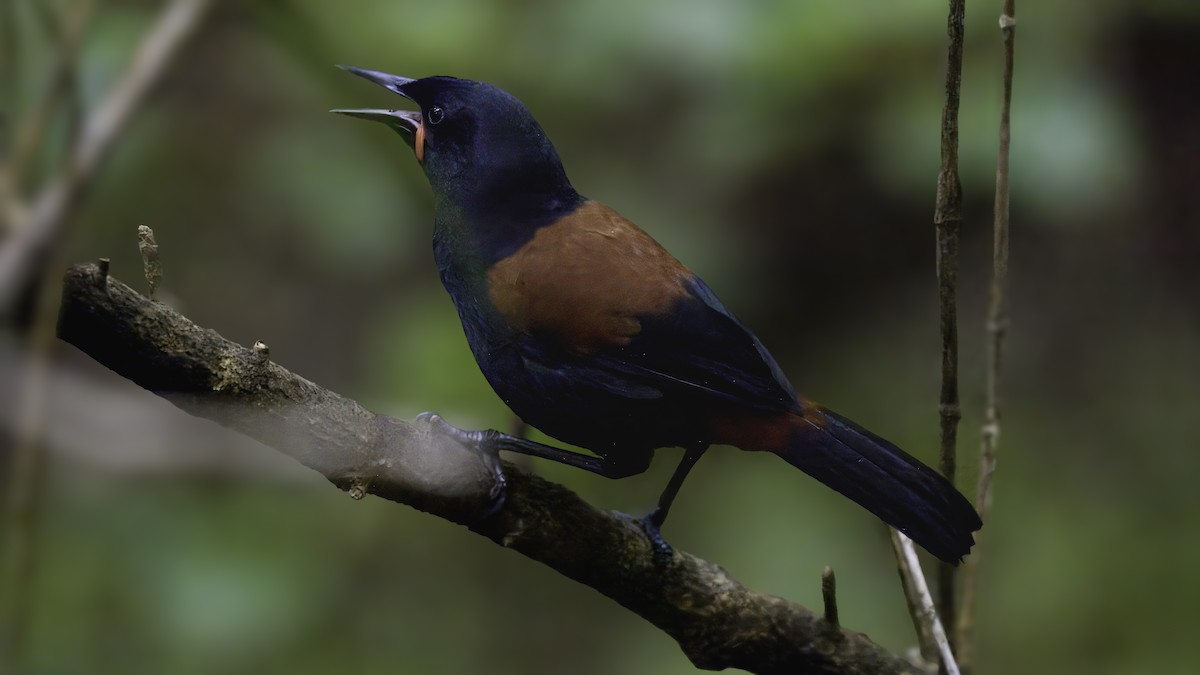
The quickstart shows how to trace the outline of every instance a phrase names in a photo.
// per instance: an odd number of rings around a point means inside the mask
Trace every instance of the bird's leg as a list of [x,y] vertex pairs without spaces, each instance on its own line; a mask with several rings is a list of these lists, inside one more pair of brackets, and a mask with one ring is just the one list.
[[684,455],[664,490],[660,495],[657,507],[645,518],[657,528],[661,528],[668,514],[670,508],[683,482],[692,469],[708,448],[708,443],[694,445],[686,449]]
[[[426,412],[419,415],[417,419],[432,421],[445,433],[452,435],[465,444],[473,445],[493,454],[499,451],[510,451],[554,461],[612,478],[624,477],[641,471],[630,472],[601,458],[561,449],[494,430],[476,431],[461,429],[450,424],[435,413]],[[644,471],[648,464],[644,464],[640,470]]]
[[669,561],[673,552],[670,546],[661,535],[661,528],[684,480],[709,446],[705,443],[698,443],[685,449],[685,453],[660,497],[656,508],[650,513],[639,520],[639,524],[646,533],[654,546],[656,560],[663,562]]
[[489,443],[497,450],[503,450],[546,459],[591,472],[606,477],[616,477],[610,465],[601,458],[587,455],[558,448],[527,439],[514,436],[498,431],[485,432]]
[[[644,454],[644,460],[616,462],[610,459],[591,456],[554,447],[494,430],[482,431],[467,431],[449,427],[453,431],[491,451],[509,451],[554,461],[610,478],[619,478],[641,473],[647,469],[651,454]],[[652,512],[636,521],[652,542],[656,564],[664,565],[669,563],[674,551],[661,535],[661,528],[684,480],[708,448],[708,444],[701,442],[686,448],[684,455],[659,498],[657,506]]]

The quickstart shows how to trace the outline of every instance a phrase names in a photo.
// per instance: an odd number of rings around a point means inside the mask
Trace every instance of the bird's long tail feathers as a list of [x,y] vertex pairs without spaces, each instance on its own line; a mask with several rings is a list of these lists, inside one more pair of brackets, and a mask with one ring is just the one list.
[[894,445],[833,412],[818,408],[793,417],[792,432],[783,447],[768,448],[791,464],[854,501],[902,532],[938,558],[956,564],[969,552],[974,543],[972,533],[983,525],[970,502],[944,477]]

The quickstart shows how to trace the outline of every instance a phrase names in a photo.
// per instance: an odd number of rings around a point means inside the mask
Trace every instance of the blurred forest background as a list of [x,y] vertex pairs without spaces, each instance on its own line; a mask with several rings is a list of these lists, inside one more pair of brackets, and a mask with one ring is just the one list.
[[[382,412],[407,417],[429,409],[468,429],[514,424],[477,371],[431,261],[431,193],[409,149],[384,127],[327,114],[329,107],[400,107],[407,103],[332,66],[340,62],[411,76],[449,74],[493,82],[522,98],[544,125],[581,192],[619,208],[698,272],[773,351],[797,388],[935,463],[939,350],[932,216],[945,53],[944,2],[472,1],[338,3],[284,0],[215,4],[118,140],[56,242],[44,298],[52,314],[64,265],[111,256],[113,276],[144,289],[135,228],[154,227],[165,269],[162,297],[196,321],[246,345],[262,339],[280,364]],[[1003,377],[1003,422],[994,514],[985,526],[976,672],[1195,673],[1200,533],[1200,311],[1200,4],[1190,0],[1046,1],[1018,6],[1012,157],[1012,322]],[[59,344],[54,356],[29,577],[18,585],[30,604],[21,655],[30,673],[687,673],[693,669],[671,639],[598,594],[458,527],[373,497],[358,503],[275,452],[183,414]],[[683,490],[666,532],[671,543],[722,565],[747,586],[819,608],[821,567],[837,570],[842,622],[896,651],[914,642],[885,529],[866,512],[769,456],[711,452]],[[983,379],[983,345],[1001,59],[998,3],[968,3],[961,156],[966,205],[960,301],[963,399],[960,486],[973,495]],[[50,2],[65,17],[85,6],[88,24],[78,52],[78,103],[62,102],[26,179],[32,184],[57,170],[72,104],[88,110],[121,71],[162,5],[154,1]],[[19,118],[43,93],[56,52],[32,0],[5,1],[3,113]],[[651,505],[678,456],[663,450],[649,474],[616,482],[540,462],[535,469],[603,506],[639,514]],[[29,316],[15,316],[0,335],[0,458],[7,497],[20,413]]]

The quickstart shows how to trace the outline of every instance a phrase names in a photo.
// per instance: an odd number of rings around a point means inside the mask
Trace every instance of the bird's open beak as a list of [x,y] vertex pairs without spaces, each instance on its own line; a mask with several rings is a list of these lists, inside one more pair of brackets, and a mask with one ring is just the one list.
[[364,119],[382,122],[392,127],[405,132],[410,136],[415,134],[421,124],[421,115],[419,111],[376,109],[332,109],[331,112]]
[[[413,147],[419,161],[424,159],[424,135],[422,125],[422,117],[419,111],[393,109],[334,109],[329,112],[381,122],[401,133],[407,143]],[[339,65],[342,69],[375,83],[411,100],[411,96],[405,93],[403,86],[414,81],[414,79],[345,65]]]
[[412,78],[408,78],[381,72],[344,65],[339,65],[338,67],[386,88],[402,96],[411,100],[411,96],[403,90],[404,86],[416,81]]

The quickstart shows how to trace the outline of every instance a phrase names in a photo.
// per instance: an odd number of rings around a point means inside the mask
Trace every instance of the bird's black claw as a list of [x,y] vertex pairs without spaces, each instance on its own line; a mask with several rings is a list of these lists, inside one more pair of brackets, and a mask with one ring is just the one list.
[[494,475],[495,480],[489,493],[490,503],[482,519],[485,520],[489,519],[500,511],[506,503],[507,487],[507,481],[497,462]]
[[416,420],[427,423],[462,443],[466,445],[474,445],[487,450],[488,440],[485,436],[486,432],[461,429],[449,423],[439,414],[432,412],[424,412],[417,415]]
[[479,523],[486,521],[499,512],[506,503],[507,483],[497,451],[496,433],[491,431],[475,431],[461,429],[450,424],[437,413],[425,412],[416,416],[418,421],[427,423],[466,446],[475,448],[492,473],[493,481],[488,493],[488,501],[482,515],[478,519]]
[[662,518],[660,509],[656,508],[655,510],[643,517],[634,520],[647,536],[651,542],[653,558],[656,566],[665,566],[670,563],[674,556],[674,550],[666,541],[661,533]]

